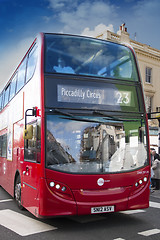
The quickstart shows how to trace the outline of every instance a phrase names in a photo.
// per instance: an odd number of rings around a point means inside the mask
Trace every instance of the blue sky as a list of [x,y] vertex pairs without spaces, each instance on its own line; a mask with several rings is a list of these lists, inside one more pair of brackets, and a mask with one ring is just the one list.
[[159,28],[160,18],[160,0],[31,0],[0,0],[0,90],[2,89],[5,83],[9,78],[20,61],[28,48],[36,36],[38,32],[57,32],[95,36],[98,33],[107,29],[117,33],[120,25],[125,22],[128,29],[128,33],[130,34],[130,38],[134,39],[136,32],[136,40],[140,42],[145,43],[154,47],[160,49],[160,32]]

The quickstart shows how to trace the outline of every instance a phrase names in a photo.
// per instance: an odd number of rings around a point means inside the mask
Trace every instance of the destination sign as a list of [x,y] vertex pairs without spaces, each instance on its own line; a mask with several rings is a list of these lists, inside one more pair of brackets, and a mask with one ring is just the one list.
[[84,87],[79,86],[67,85],[57,85],[57,98],[58,102],[78,103],[89,104],[99,104],[108,105],[127,106],[134,106],[131,103],[132,92],[130,91],[125,91],[119,90],[115,87],[116,88],[108,88],[88,87],[84,86]]

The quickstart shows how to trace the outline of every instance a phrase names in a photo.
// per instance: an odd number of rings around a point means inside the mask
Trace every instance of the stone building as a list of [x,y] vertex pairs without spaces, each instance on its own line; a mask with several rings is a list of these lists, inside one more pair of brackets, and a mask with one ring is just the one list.
[[[145,98],[147,112],[160,112],[160,50],[154,48],[148,45],[139,42],[135,40],[131,39],[126,27],[124,23],[120,27],[118,32],[116,33],[109,31],[104,32],[98,36],[96,38],[100,38],[121,43],[126,43],[131,45],[134,49],[135,50],[139,65],[141,76],[143,83]],[[158,120],[149,120],[150,132],[150,136],[152,136],[151,141],[151,145],[156,146],[158,143]],[[155,115],[151,115],[155,117],[157,116]]]

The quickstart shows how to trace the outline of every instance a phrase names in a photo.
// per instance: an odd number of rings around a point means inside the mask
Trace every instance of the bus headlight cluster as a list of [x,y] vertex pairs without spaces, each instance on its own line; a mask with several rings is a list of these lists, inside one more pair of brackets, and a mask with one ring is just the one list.
[[55,181],[53,181],[47,180],[48,186],[49,184],[49,189],[54,193],[60,197],[70,200],[73,200],[73,195],[69,187],[66,185],[62,183]]
[[66,187],[64,186],[59,185],[61,184],[55,184],[55,182],[51,181],[49,184],[51,188],[55,187],[57,190],[61,189],[61,191],[65,192],[66,191]]
[[146,176],[139,178],[133,185],[133,186],[131,190],[130,196],[134,196],[132,195],[136,194],[142,190],[143,190],[146,185],[149,187],[149,181],[148,183],[149,177],[147,176]]
[[142,178],[144,179],[140,179],[135,183],[135,187],[137,187],[147,182],[148,178],[147,180],[147,177]]

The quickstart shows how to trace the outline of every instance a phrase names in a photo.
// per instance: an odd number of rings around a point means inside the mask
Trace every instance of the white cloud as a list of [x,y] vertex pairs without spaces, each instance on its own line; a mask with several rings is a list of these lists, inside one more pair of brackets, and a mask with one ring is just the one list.
[[133,12],[132,16],[128,16],[128,20],[127,24],[132,33],[130,31],[130,33],[132,37],[136,31],[137,39],[137,41],[139,41],[160,49],[160,44],[156,44],[158,43],[157,39],[159,39],[159,30],[158,32],[159,26],[159,19],[160,5],[160,1],[158,0],[151,0],[145,1],[147,0],[142,0],[137,2],[137,3],[133,8]]
[[[159,37],[159,33],[157,29],[159,29],[159,25],[160,0],[136,0],[138,1],[130,0],[115,1],[107,0],[80,0],[48,0],[50,9],[54,10],[53,11],[54,18],[62,25],[61,32],[65,33],[69,33],[78,34],[83,33],[86,35],[94,35],[97,27],[101,28],[101,24],[104,25],[112,31],[111,24],[114,28],[116,32],[120,26],[124,21],[125,23],[131,38],[134,38],[136,32],[137,41],[139,41],[160,49],[160,45],[158,41]],[[98,32],[100,31],[98,28]]]
[[51,17],[45,16],[43,16],[42,19],[47,23],[49,23],[51,19]]
[[49,7],[53,9],[53,10],[62,11],[60,10],[65,9],[67,11],[69,10],[67,9],[72,9],[76,7],[77,7],[78,1],[79,0],[48,0],[49,4]]
[[[116,5],[112,4],[110,0],[80,0],[45,0],[48,1],[48,6],[53,13],[48,16],[42,16],[43,22],[41,23],[43,27],[42,31],[51,32],[60,32],[67,33],[80,34],[90,36],[94,36],[104,31],[109,30],[114,32],[118,30],[119,25],[121,25],[124,21],[125,23],[131,38],[133,38],[136,31],[137,41],[148,44],[159,49],[160,49],[160,45],[159,41],[160,35],[159,28],[159,24],[160,0],[140,0],[136,1],[132,0],[125,0],[126,4],[129,3],[133,3],[129,9],[125,8],[124,1],[117,1]],[[33,40],[32,38],[22,40],[18,42],[15,46],[8,47],[4,53],[2,45],[0,48],[1,55],[0,58],[0,91],[5,83],[10,77],[24,55],[29,46]],[[13,31],[12,29],[8,29],[8,31]]]
[[112,32],[114,32],[114,29],[112,24],[110,24],[107,26],[101,23],[102,24],[97,25],[94,29],[95,30],[91,30],[89,29],[91,28],[87,27],[82,31],[81,35],[86,36],[96,37],[97,36],[107,31],[108,30]]
[[[58,21],[60,21],[63,25],[62,32],[67,33],[72,33],[79,34],[85,30],[83,29],[89,28],[90,30],[90,28],[94,29],[95,26],[102,24],[106,24],[110,28],[114,21],[113,20],[117,19],[117,7],[113,5],[108,2],[106,3],[102,1],[95,0],[91,2],[91,1],[88,0],[79,2],[76,0],[49,0],[50,6],[53,10],[53,12],[56,16]],[[55,12],[56,9],[56,14]]]
[[154,19],[154,21],[157,21],[157,19],[153,18],[159,14],[160,8],[160,1],[158,0],[152,0],[144,1],[146,0],[142,0],[138,2],[137,1],[137,5],[135,5],[134,10],[135,10],[135,14],[140,17],[147,16],[151,16],[146,19],[147,20]]

